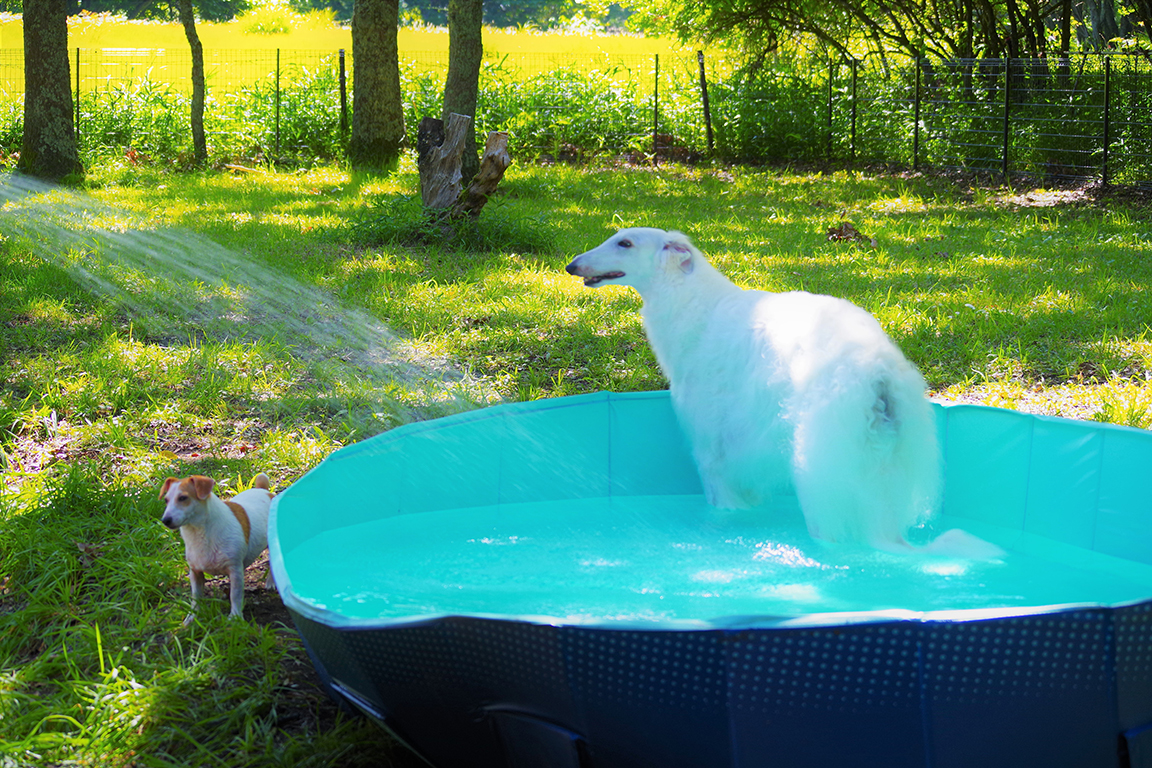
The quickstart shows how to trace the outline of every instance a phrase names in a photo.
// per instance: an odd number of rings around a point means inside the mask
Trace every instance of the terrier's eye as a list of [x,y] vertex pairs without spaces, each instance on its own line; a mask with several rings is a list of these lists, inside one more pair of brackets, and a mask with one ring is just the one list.
[[617,242],[618,247],[625,248],[629,248],[633,247],[633,242],[627,239],[623,239]]
[[190,499],[189,498],[186,494],[181,494],[177,496],[176,501],[182,503],[186,502]]

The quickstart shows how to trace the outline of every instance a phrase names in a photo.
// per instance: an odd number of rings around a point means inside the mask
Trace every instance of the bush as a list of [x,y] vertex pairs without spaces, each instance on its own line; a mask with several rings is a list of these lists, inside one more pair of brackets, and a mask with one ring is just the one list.
[[826,74],[807,72],[786,66],[761,69],[757,71],[740,70],[709,85],[716,142],[720,156],[735,161],[813,160],[827,155],[827,107]]
[[100,156],[119,153],[128,148],[154,159],[173,158],[186,146],[190,146],[190,98],[173,90],[170,85],[157,83],[146,78],[134,83],[121,83],[83,95],[80,100],[78,141],[81,154]]
[[337,57],[332,55],[310,68],[305,66],[293,67],[281,74],[278,125],[275,78],[267,78],[230,96],[231,107],[217,111],[214,119],[230,139],[220,145],[231,154],[266,157],[305,163],[338,160],[344,156],[345,141],[341,129],[341,111]]

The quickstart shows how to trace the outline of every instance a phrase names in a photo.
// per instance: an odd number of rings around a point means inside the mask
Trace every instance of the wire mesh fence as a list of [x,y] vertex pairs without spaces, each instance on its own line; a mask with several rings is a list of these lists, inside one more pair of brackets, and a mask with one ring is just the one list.
[[1116,54],[1045,59],[917,61],[840,63],[829,66],[829,125],[836,140],[828,142],[831,157],[1013,177],[1025,176],[1046,181],[1091,180],[1152,187],[1152,66],[1145,57]]
[[[1152,187],[1152,62],[1140,55],[1112,54],[1024,60],[915,60],[890,54],[855,61],[781,58],[754,71],[725,56],[556,54],[487,54],[482,65],[477,130],[508,130],[513,154],[524,159],[578,161],[605,154],[658,162],[667,159],[689,162],[708,156],[734,162],[860,162],[1052,180],[1089,180]],[[354,63],[346,51],[205,51],[208,94],[205,123],[213,154],[271,160],[342,158],[348,131]],[[164,155],[188,151],[191,60],[187,50],[141,49],[75,50],[72,64],[77,123],[82,149]],[[439,114],[448,56],[441,52],[401,52],[401,74],[406,123],[412,132],[423,116]],[[22,51],[2,50],[0,54],[0,149],[18,149],[23,79]]]

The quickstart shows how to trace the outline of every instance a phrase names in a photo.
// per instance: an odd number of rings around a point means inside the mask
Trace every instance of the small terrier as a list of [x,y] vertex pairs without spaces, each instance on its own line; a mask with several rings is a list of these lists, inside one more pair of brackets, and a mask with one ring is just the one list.
[[[204,594],[205,574],[228,576],[230,584],[231,617],[241,617],[244,592],[244,571],[267,547],[267,529],[271,498],[269,479],[263,472],[256,476],[251,488],[238,494],[230,501],[224,501],[212,493],[216,480],[198,474],[182,479],[169,477],[163,484],[159,499],[168,502],[161,521],[172,530],[179,528],[185,543],[185,554],[188,563],[194,609],[183,622],[186,627],[193,620],[196,609]],[[270,572],[265,588],[273,586]]]

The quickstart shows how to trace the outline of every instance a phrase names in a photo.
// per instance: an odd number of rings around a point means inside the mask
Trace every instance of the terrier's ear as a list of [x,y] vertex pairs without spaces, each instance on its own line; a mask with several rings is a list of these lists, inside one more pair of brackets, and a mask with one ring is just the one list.
[[159,496],[159,500],[165,500],[170,487],[174,483],[178,482],[178,479],[173,477],[168,477],[163,484]]
[[699,253],[692,245],[687,236],[679,232],[669,232],[665,243],[664,250],[684,274],[691,274],[695,267],[695,260]]
[[215,483],[214,479],[205,476],[195,475],[190,478],[192,481],[198,499],[202,501],[208,498],[213,488]]

